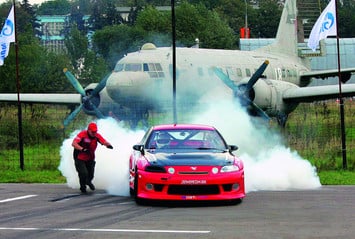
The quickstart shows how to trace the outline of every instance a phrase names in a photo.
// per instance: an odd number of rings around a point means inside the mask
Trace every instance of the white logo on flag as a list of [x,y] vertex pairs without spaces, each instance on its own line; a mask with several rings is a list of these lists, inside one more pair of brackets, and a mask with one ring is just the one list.
[[5,22],[5,24],[2,30],[1,35],[4,37],[11,37],[14,33],[14,22],[13,22],[9,19],[8,18]]
[[328,36],[336,36],[337,34],[336,17],[335,4],[335,0],[331,0],[327,7],[324,10],[313,27],[308,41],[308,47],[315,51],[319,44],[319,41],[326,38]]
[[3,65],[4,61],[4,59],[8,56],[10,45],[11,42],[15,42],[15,31],[14,12],[14,6],[12,6],[8,18],[7,18],[3,27],[1,31],[0,38],[0,65]]

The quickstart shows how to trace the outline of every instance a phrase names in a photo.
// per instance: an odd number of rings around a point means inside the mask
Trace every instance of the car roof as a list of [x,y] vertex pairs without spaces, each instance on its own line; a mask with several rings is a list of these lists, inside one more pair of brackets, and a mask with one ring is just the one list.
[[172,130],[189,129],[206,130],[216,130],[213,126],[198,124],[164,124],[160,125],[157,125],[152,127],[153,130]]

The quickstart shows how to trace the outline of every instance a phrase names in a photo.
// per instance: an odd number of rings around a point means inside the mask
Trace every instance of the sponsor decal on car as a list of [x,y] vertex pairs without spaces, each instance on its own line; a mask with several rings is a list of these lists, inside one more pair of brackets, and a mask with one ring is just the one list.
[[207,180],[182,180],[181,183],[183,185],[187,185],[185,184],[190,185],[196,185],[207,184]]
[[185,195],[187,196],[182,196],[181,199],[186,200],[194,200],[201,199],[199,200],[207,199],[208,197],[203,195],[201,196],[189,195]]

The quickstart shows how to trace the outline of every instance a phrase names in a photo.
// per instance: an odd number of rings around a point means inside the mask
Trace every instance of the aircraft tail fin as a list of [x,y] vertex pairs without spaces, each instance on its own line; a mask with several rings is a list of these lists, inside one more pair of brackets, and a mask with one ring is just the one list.
[[270,45],[260,49],[260,50],[270,52],[277,53],[281,53],[289,55],[298,56],[298,47],[297,18],[297,6],[296,4],[297,0],[286,0],[284,6],[281,17],[275,41],[274,43]]

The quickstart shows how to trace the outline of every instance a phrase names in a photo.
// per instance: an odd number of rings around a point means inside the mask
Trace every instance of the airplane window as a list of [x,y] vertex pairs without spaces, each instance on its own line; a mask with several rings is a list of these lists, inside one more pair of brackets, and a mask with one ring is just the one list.
[[246,71],[246,76],[249,77],[251,76],[251,72],[250,69],[247,68]]
[[234,77],[235,77],[236,72],[235,72],[233,68],[229,67],[226,68],[228,69],[226,69],[229,76]]
[[237,71],[237,75],[240,77],[242,77],[242,72],[240,68],[237,68],[236,71]]
[[144,63],[143,66],[143,70],[146,72],[148,72],[150,77],[155,78],[162,77],[160,78],[165,77],[162,67],[160,63]]
[[149,72],[149,76],[153,78],[158,78],[158,73],[156,72]]
[[123,70],[123,64],[116,64],[115,68],[114,69],[115,72],[119,72]]
[[149,67],[149,71],[156,71],[155,66],[155,64],[154,63],[150,63],[148,65]]
[[288,77],[292,77],[292,74],[290,70],[287,70],[287,75]]
[[129,64],[125,64],[124,70],[127,71],[131,71],[135,72],[138,71],[142,71],[142,65],[140,64],[131,63]]
[[143,71],[146,71],[144,72],[149,71],[149,68],[147,63],[144,63],[143,66]]
[[156,67],[156,71],[163,71],[161,65],[158,63],[156,63],[155,66]]
[[297,77],[297,73],[296,70],[292,69],[291,68],[291,72],[293,77]]

